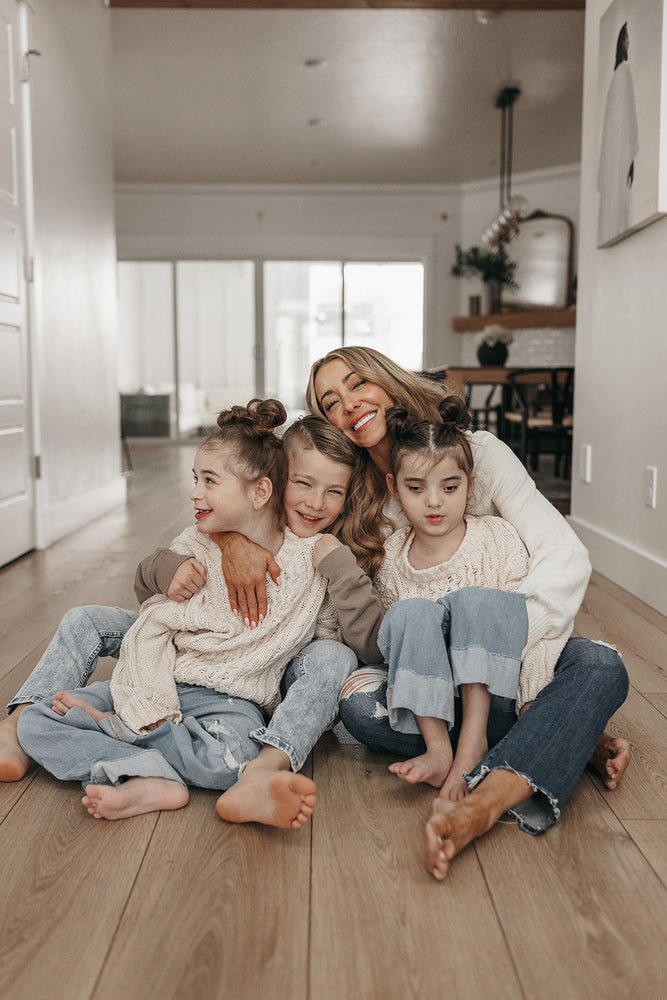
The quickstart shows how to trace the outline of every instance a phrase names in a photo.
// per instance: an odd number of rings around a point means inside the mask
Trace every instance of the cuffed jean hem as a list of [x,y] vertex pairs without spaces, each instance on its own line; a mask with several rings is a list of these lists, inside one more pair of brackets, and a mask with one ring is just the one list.
[[289,759],[292,771],[296,773],[302,769],[305,759],[301,759],[297,756],[296,752],[292,747],[279,737],[270,735],[267,735],[267,729],[263,727],[253,731],[249,734],[252,739],[262,744],[271,746],[285,753]]
[[526,780],[535,793],[524,801],[510,808],[506,812],[517,820],[521,830],[535,836],[545,832],[559,819],[561,812],[558,802],[546,789],[538,787],[533,781],[529,775],[518,771],[507,763],[492,767],[482,764],[478,765],[471,774],[464,773],[463,777],[467,781],[469,792],[480,784],[489,773],[498,770],[506,770]]
[[387,700],[390,724],[396,731],[418,735],[422,734],[416,717],[432,717],[445,721],[450,729],[453,724],[455,716],[454,697],[454,686],[449,678],[427,677],[404,668],[396,673],[393,686],[387,687]]
[[176,771],[168,764],[160,752],[149,750],[143,750],[135,757],[123,758],[105,761],[96,761],[92,768],[90,780],[81,782],[84,788],[90,784],[106,784],[117,785],[133,777],[149,777],[173,780],[187,788],[186,784]]

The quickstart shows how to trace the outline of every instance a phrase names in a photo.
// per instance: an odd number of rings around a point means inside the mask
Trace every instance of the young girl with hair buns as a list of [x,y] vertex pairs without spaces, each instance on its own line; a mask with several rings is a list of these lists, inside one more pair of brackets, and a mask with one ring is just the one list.
[[[466,506],[474,487],[473,456],[466,432],[470,423],[469,410],[457,396],[447,396],[438,406],[442,422],[411,423],[405,409],[395,408],[387,413],[387,426],[393,440],[388,487],[410,523],[392,534],[385,543],[385,558],[376,575],[374,583],[387,610],[378,635],[378,645],[388,665],[387,702],[391,727],[399,732],[423,734],[426,753],[390,766],[390,770],[411,783],[425,781],[440,789],[440,797],[455,800],[467,795],[466,775],[488,751],[486,730],[491,696],[517,701],[518,709],[553,677],[553,669],[572,630],[571,624],[560,635],[547,640],[548,652],[532,659],[530,649],[525,649],[529,627],[524,595],[515,593],[528,572],[529,554],[514,527],[499,516],[466,516]],[[462,715],[455,756],[447,732],[455,723],[455,699],[460,697]],[[521,686],[519,680],[522,658],[524,662]]]
[[[150,811],[180,808],[188,802],[187,785],[229,790],[262,747],[251,734],[264,730],[265,718],[279,703],[281,678],[289,661],[316,635],[337,637],[339,621],[330,603],[326,602],[327,580],[313,568],[313,550],[319,535],[299,539],[286,525],[282,500],[289,475],[285,447],[274,431],[286,418],[285,408],[276,400],[252,400],[247,407],[236,406],[218,416],[218,428],[196,451],[192,493],[196,526],[187,528],[172,543],[171,550],[199,562],[207,582],[186,601],[179,602],[158,594],[149,598],[126,635],[111,682],[99,682],[73,692],[58,691],[53,700],[27,706],[19,718],[18,735],[23,751],[62,780],[81,780],[85,785],[84,805],[95,818],[119,819]],[[279,584],[269,582],[267,617],[252,630],[230,610],[218,546],[210,536],[220,532],[239,532],[276,556],[282,570]],[[285,770],[274,770],[263,784],[267,807],[250,817],[273,825],[300,827],[313,812],[315,785],[308,777]],[[223,818],[237,810],[233,803],[228,809],[225,790],[216,809]]]

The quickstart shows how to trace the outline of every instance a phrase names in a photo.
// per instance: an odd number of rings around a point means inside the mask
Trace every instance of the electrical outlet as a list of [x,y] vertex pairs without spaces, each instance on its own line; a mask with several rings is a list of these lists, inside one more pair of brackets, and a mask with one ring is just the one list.
[[645,505],[655,510],[657,504],[657,467],[651,466],[646,466],[645,470],[644,491]]
[[579,471],[580,479],[584,482],[589,484],[592,480],[592,446],[588,444],[582,444],[580,451],[580,462]]

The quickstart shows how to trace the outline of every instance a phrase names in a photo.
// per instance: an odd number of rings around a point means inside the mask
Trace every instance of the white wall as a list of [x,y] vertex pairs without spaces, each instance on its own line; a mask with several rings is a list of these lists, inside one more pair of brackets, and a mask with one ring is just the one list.
[[33,347],[39,417],[35,429],[35,443],[42,456],[42,479],[38,484],[39,546],[48,544],[125,499],[125,481],[121,475],[117,378],[115,231],[114,216],[109,14],[101,0],[33,0],[31,43],[42,55],[31,60],[35,218],[35,269]]
[[[595,568],[660,611],[667,614],[667,286],[664,275],[667,255],[667,219],[663,219],[608,249],[597,249],[597,198],[596,183],[598,152],[597,130],[599,19],[608,6],[608,0],[587,0],[586,25],[578,305],[576,347],[576,382],[572,525],[588,547]],[[644,505],[644,469],[648,464],[658,467],[657,509]],[[580,480],[578,457],[583,443],[592,445],[592,482],[585,483]],[[662,110],[663,128],[667,128],[667,116]]]

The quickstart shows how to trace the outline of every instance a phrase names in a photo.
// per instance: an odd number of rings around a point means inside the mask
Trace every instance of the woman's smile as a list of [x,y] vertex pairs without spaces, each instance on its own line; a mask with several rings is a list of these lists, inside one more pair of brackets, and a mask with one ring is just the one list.
[[321,367],[315,379],[316,392],[321,408],[329,422],[340,428],[356,444],[369,450],[384,440],[387,434],[385,414],[395,404],[388,393],[378,384],[367,380],[341,359],[336,358]]

